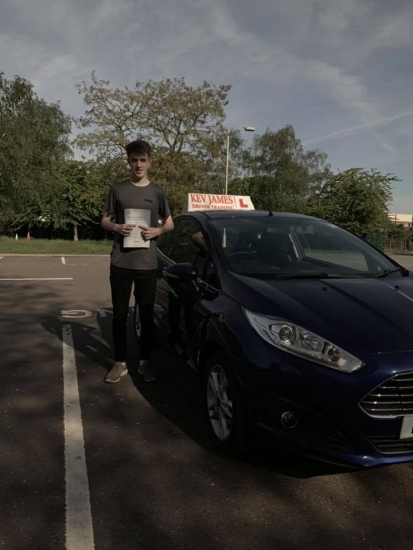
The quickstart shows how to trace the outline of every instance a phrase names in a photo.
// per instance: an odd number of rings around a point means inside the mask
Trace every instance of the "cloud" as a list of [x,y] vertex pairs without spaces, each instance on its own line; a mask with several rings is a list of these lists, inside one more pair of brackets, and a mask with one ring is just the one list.
[[336,40],[338,36],[349,30],[350,27],[360,23],[361,20],[370,15],[372,10],[371,5],[361,0],[347,0],[344,2],[341,0],[332,1],[328,6],[323,6],[323,2],[318,2],[322,7],[318,19],[321,26],[331,39]]
[[397,150],[391,142],[391,141],[386,139],[382,139],[380,142],[381,147],[386,150],[386,151],[392,155],[394,155],[395,154]]
[[375,126],[384,125],[392,122],[398,119],[413,116],[413,111],[408,111],[406,112],[372,121],[332,132],[323,136],[305,141],[303,145],[306,145],[323,141],[327,139],[334,139],[336,138],[353,136],[363,130],[371,128]]
[[377,109],[373,101],[370,99],[361,77],[348,74],[339,67],[329,65],[323,62],[314,61],[309,63],[306,71],[309,78],[315,82],[320,88],[327,87],[332,96],[349,112],[355,112],[364,119],[368,119],[377,116]]
[[366,51],[370,53],[376,50],[394,49],[406,46],[412,49],[412,30],[413,10],[410,5],[400,12],[393,14],[386,14],[382,22],[378,23],[376,33],[372,34],[366,42],[365,47]]
[[[260,134],[268,127],[275,130],[286,124],[293,124],[298,137],[303,137],[304,145],[321,143],[333,166],[341,169],[366,164],[366,159],[389,157],[396,173],[405,179],[406,188],[413,183],[408,157],[413,147],[413,134],[410,123],[411,107],[413,36],[411,29],[413,6],[410,0],[400,0],[392,5],[384,0],[256,0],[173,0],[167,3],[154,0],[56,0],[52,3],[48,0],[13,0],[2,4],[0,26],[0,66],[9,79],[16,73],[33,81],[38,93],[48,101],[61,99],[63,110],[78,117],[84,110],[82,99],[76,92],[75,83],[88,79],[94,69],[98,78],[110,80],[112,87],[133,87],[136,81],[185,76],[189,84],[198,85],[204,80],[233,85],[227,110],[227,126],[254,125]],[[352,135],[352,140],[338,139]]]
[[[47,0],[41,0],[27,9],[16,9],[24,4],[23,0],[15,0],[16,8],[11,18],[25,31],[26,50],[41,52],[42,64],[35,74],[31,70],[29,76],[43,89],[54,80],[60,92],[59,75],[67,83],[72,75],[73,87],[64,95],[73,94],[75,80],[95,69],[99,77],[110,79],[116,85],[133,84],[133,80],[184,75],[197,82],[205,78],[220,82],[237,84],[255,82],[257,87],[265,86],[268,90],[269,99],[285,90],[299,96],[300,88],[309,90],[338,104],[339,108],[363,120],[375,119],[379,116],[375,102],[368,93],[362,77],[351,73],[344,67],[328,61],[309,57],[310,51],[293,52],[271,29],[282,30],[284,19],[292,24],[293,35],[311,37],[319,33],[308,31],[312,21],[326,31],[344,32],[354,21],[368,11],[362,0],[349,0],[344,4],[338,0],[280,0],[276,7],[268,0],[257,0],[261,13],[259,29],[249,25],[247,4],[242,0],[238,7],[232,1],[201,0],[195,5],[189,0],[176,0],[167,7],[160,8],[156,1],[143,4],[134,18],[127,14],[135,14],[136,4],[131,0],[124,0],[114,3],[109,0],[87,0],[82,4],[74,0],[55,0],[52,10],[47,10]],[[52,23],[52,28],[44,26],[45,12]],[[35,30],[35,35],[29,32],[29,19]],[[23,49],[21,59],[28,58]]]
[[374,164],[377,166],[388,164],[400,163],[409,162],[413,161],[413,156],[404,156],[406,157],[395,158]]
[[93,14],[93,27],[98,28],[105,23],[112,24],[116,21],[122,18],[127,17],[127,12],[130,5],[126,0],[116,0],[116,3],[112,0],[101,0],[97,4]]

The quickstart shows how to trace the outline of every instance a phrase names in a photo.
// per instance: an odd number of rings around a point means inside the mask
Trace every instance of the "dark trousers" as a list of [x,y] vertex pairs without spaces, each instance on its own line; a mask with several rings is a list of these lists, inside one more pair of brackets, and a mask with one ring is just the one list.
[[114,357],[116,362],[122,362],[126,361],[127,349],[127,321],[132,285],[134,283],[134,295],[139,307],[140,320],[141,324],[141,341],[140,360],[149,360],[151,356],[154,328],[153,314],[157,279],[157,270],[134,270],[122,268],[111,265],[110,272],[110,277],[113,311],[113,331]]

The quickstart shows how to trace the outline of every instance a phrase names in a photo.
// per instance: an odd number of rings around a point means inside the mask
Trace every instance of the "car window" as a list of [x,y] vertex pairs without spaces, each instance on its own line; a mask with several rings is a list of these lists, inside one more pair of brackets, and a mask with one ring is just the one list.
[[157,247],[163,254],[167,255],[169,242],[170,238],[170,233],[164,233],[158,237],[157,240]]
[[358,242],[347,238],[347,234],[344,231],[342,234],[330,229],[328,225],[322,226],[309,225],[301,225],[296,228],[297,237],[306,257],[331,263],[358,271],[368,271],[369,269],[366,257],[362,250],[357,247]]
[[178,224],[172,235],[172,240],[168,255],[170,259],[176,263],[190,263],[195,264],[203,249],[196,243],[202,227],[194,220],[188,219],[181,219]]
[[231,270],[238,273],[252,275],[256,274],[269,275],[297,274],[323,271],[339,276],[352,275],[373,276],[395,267],[390,261],[362,240],[340,228],[322,220],[307,219],[282,216],[255,217],[243,217],[213,220],[212,224],[218,245],[222,250]]

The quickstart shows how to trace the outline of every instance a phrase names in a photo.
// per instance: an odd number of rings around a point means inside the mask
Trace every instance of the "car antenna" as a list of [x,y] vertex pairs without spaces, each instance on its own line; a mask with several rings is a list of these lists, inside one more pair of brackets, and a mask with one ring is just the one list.
[[274,216],[273,212],[269,209],[268,216]]

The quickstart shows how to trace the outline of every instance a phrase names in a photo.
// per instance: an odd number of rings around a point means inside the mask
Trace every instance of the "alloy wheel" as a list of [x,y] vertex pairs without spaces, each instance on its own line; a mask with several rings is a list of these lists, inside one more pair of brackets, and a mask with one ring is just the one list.
[[226,373],[223,367],[219,365],[215,365],[210,370],[207,385],[207,403],[209,419],[214,433],[219,440],[223,442],[227,440],[231,433],[233,425],[233,403],[229,396],[229,381]]

